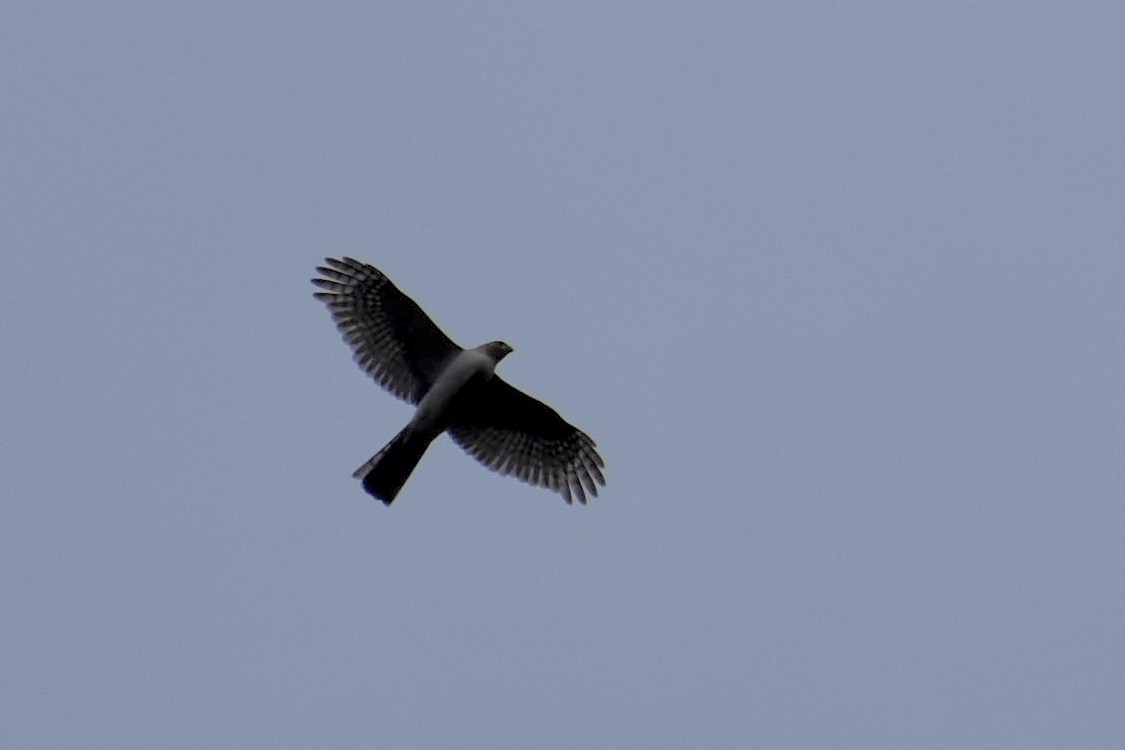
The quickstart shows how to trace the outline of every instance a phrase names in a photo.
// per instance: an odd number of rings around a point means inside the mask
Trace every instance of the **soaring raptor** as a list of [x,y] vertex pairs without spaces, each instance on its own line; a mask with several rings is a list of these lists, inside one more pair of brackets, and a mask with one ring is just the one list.
[[560,493],[567,503],[597,495],[597,484],[605,484],[602,461],[591,438],[559,416],[553,409],[506,383],[494,372],[496,364],[514,349],[502,341],[493,341],[471,349],[463,349],[446,336],[414,301],[404,294],[377,268],[350,258],[327,258],[312,281],[321,290],[313,295],[325,303],[360,367],[385,389],[417,407],[412,419],[388,444],[353,473],[368,493],[390,506],[431,442],[445,430],[466,452],[490,469]]

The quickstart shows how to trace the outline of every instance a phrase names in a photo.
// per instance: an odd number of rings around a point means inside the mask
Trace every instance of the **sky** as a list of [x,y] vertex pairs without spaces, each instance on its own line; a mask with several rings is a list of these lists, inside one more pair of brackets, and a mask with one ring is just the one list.
[[[1119,748],[1125,740],[1125,138],[1125,8],[1111,2],[451,3],[15,2],[0,5],[0,674],[0,746],[18,748],[413,748]],[[587,507],[485,470],[444,437],[436,441],[392,507],[373,501],[349,474],[403,426],[412,412],[357,369],[309,280],[325,255],[351,255],[379,266],[462,346],[501,338],[516,348],[498,371],[594,436],[607,463],[608,487]]]

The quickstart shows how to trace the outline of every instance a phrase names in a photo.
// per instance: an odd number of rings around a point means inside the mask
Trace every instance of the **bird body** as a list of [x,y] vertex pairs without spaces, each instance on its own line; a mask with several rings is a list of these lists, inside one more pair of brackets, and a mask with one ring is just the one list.
[[548,406],[510,386],[495,374],[496,365],[514,349],[498,340],[468,350],[455,345],[412,300],[400,291],[378,269],[350,258],[328,258],[313,283],[324,290],[313,295],[326,303],[346,342],[352,347],[357,363],[386,389],[417,406],[411,421],[382,449],[352,474],[362,481],[366,491],[389,505],[395,498],[432,441],[446,430],[475,459],[492,469],[559,492],[568,503],[597,495],[597,484],[604,484],[603,463],[591,438],[567,422]]
[[494,341],[476,348],[464,350],[454,356],[442,369],[434,383],[422,398],[411,421],[411,425],[420,431],[434,430],[436,434],[444,430],[460,404],[476,396],[493,376],[496,366],[502,358],[512,351],[511,347],[502,342]]
[[378,453],[358,468],[352,476],[362,480],[367,491],[387,504],[392,502],[432,441],[444,431],[460,405],[476,397],[493,376],[496,363],[512,349],[502,342],[492,342],[483,346],[462,351],[453,357],[443,368],[434,383],[420,401],[410,422]]

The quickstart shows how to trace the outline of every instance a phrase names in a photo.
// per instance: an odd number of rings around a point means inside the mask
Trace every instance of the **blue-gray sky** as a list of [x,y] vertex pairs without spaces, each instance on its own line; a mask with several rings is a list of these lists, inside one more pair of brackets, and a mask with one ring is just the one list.
[[[5,3],[0,11],[0,343],[0,746],[14,747],[1116,748],[1124,741],[1123,362],[1123,9],[1120,3],[809,2],[777,3]],[[595,436],[610,466],[607,491],[588,508],[488,472],[442,438],[389,510],[365,495],[349,473],[398,430],[411,412],[356,369],[307,279],[327,254],[350,254],[379,265],[465,346],[500,337],[516,347],[500,371]]]

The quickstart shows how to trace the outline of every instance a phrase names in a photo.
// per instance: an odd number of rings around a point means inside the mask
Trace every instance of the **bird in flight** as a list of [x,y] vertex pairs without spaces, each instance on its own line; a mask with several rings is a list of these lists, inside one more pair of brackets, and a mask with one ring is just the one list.
[[359,366],[386,390],[417,407],[411,421],[383,448],[354,472],[368,493],[390,506],[431,442],[444,431],[471,456],[490,469],[560,493],[567,503],[587,501],[587,496],[597,496],[597,484],[605,485],[604,465],[593,440],[546,405],[505,382],[494,372],[497,364],[514,349],[504,342],[494,341],[465,350],[445,335],[419,306],[373,266],[348,257],[327,259],[311,282],[321,289],[313,295],[325,303]]

